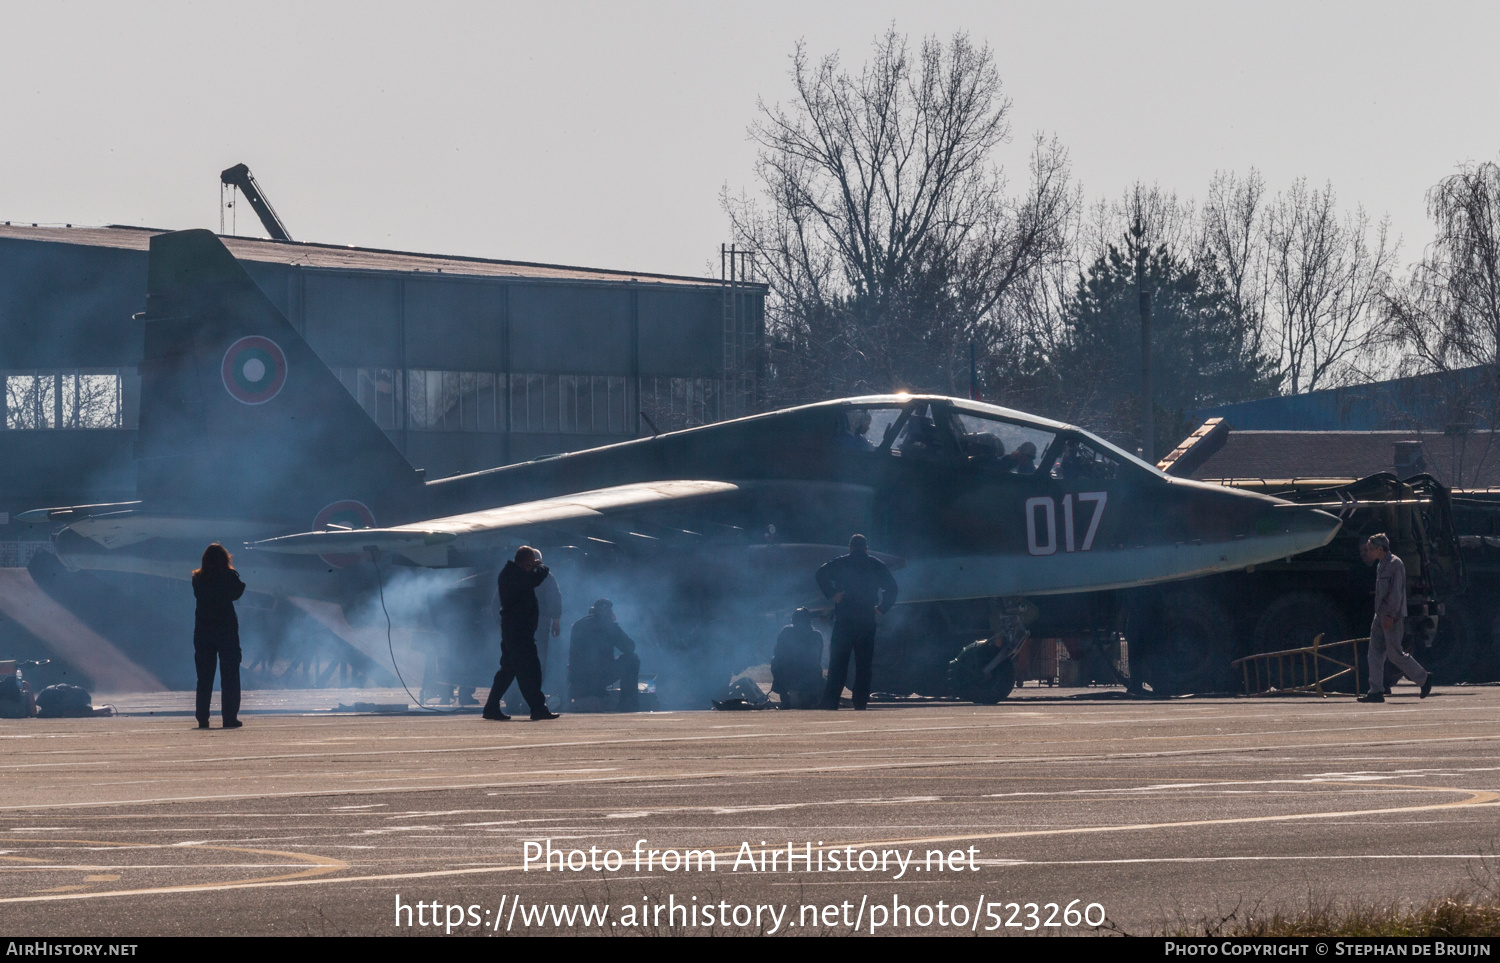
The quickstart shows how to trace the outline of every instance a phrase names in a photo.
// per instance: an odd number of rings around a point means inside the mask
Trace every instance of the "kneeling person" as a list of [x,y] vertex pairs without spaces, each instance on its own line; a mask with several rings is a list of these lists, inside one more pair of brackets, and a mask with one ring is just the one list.
[[783,708],[807,709],[816,707],[823,694],[824,680],[822,665],[824,637],[812,624],[812,614],[805,608],[798,608],[793,614],[791,623],[783,628],[778,637],[771,662],[772,676],[772,691],[779,694]]
[[[579,700],[591,698],[603,700],[606,687],[616,681],[620,683],[619,712],[633,712],[638,710],[640,660],[636,654],[634,641],[618,626],[611,600],[599,599],[591,608],[589,614],[575,623],[571,630],[568,672],[570,695],[576,705]],[[617,659],[613,653],[617,649],[622,653]]]

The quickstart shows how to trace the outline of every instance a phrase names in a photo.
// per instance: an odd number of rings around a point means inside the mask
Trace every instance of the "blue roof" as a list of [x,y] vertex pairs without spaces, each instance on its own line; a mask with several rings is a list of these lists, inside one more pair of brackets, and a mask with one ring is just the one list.
[[1497,429],[1496,370],[1487,365],[1368,384],[1309,392],[1189,411],[1189,420],[1198,423],[1212,417],[1223,417],[1237,430],[1310,431],[1373,431],[1415,429],[1442,430],[1461,423],[1471,430]]

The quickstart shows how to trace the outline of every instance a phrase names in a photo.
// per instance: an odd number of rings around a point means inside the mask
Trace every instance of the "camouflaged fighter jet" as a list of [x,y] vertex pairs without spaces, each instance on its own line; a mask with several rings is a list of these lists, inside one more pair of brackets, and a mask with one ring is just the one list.
[[490,600],[494,573],[521,543],[568,551],[672,610],[672,619],[711,619],[716,602],[752,600],[766,612],[818,600],[811,573],[859,531],[896,570],[902,605],[1105,592],[1238,569],[1324,546],[1340,527],[1337,517],[1270,497],[1171,477],[1084,430],[1003,408],[954,398],[897,394],[844,399],[761,414],[430,482],[415,470],[217,239],[204,230],[151,238],[138,451],[139,503],[52,510],[46,516],[66,525],[55,544],[69,566],[186,576],[208,540],[248,546],[236,561],[253,590],[339,601],[352,620],[393,571],[427,569]]

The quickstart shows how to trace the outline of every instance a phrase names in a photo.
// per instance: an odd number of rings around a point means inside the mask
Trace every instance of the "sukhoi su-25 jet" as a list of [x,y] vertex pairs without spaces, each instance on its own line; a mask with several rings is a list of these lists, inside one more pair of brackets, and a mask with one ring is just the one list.
[[[352,618],[393,573],[423,570],[486,603],[494,593],[493,575],[521,543],[579,562],[581,575],[635,592],[643,607],[659,605],[666,623],[712,622],[719,607],[777,613],[817,599],[812,573],[859,531],[896,569],[902,609],[962,602],[953,611],[974,610],[975,600],[1032,600],[1045,611],[1051,596],[1113,592],[1251,566],[1325,545],[1340,526],[1337,517],[1261,495],[1171,477],[1082,429],[991,405],[947,397],[897,394],[849,398],[781,410],[434,481],[415,470],[212,233],[188,230],[151,239],[135,504],[49,510],[66,527],[56,538],[59,553],[72,568],[135,570],[184,579],[210,539],[239,549],[237,563],[254,591],[339,601]],[[949,617],[937,631],[926,617],[911,632],[974,633]]]

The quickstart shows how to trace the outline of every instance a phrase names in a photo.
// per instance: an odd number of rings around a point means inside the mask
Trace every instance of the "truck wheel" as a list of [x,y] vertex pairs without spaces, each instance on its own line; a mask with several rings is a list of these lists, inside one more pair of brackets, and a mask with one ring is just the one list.
[[1481,637],[1481,648],[1476,667],[1476,677],[1479,682],[1500,681],[1500,611],[1495,611],[1486,618],[1488,632]]
[[1493,583],[1477,583],[1469,588],[1464,597],[1473,628],[1473,658],[1467,673],[1467,681],[1479,683],[1500,681],[1500,607],[1493,601],[1494,593]]
[[1262,612],[1254,627],[1252,643],[1254,652],[1263,653],[1308,647],[1320,633],[1325,644],[1350,639],[1348,624],[1336,602],[1325,593],[1313,591],[1293,591],[1275,598]]
[[1436,684],[1447,685],[1471,680],[1468,675],[1476,660],[1475,627],[1468,607],[1462,600],[1452,599],[1445,603],[1445,614],[1439,618],[1435,636],[1429,648],[1415,642],[1407,649],[1417,661],[1432,674]]
[[[1266,653],[1310,647],[1317,636],[1322,635],[1324,644],[1350,639],[1348,623],[1336,601],[1325,593],[1314,591],[1292,591],[1277,597],[1263,610],[1253,630],[1251,643],[1253,652]],[[1263,669],[1271,674],[1277,687],[1311,685],[1316,679],[1307,674],[1308,666],[1302,659],[1294,659]],[[1347,646],[1331,653],[1331,657],[1347,664],[1348,657],[1365,660],[1365,645],[1358,645],[1352,650]],[[1328,688],[1334,691],[1354,691],[1353,673],[1331,683]],[[1332,674],[1338,667],[1322,660],[1315,670],[1320,677]],[[1364,674],[1364,662],[1359,673]]]
[[1233,620],[1220,603],[1201,592],[1180,590],[1166,593],[1162,598],[1159,609],[1143,620],[1137,638],[1131,638],[1132,678],[1136,673],[1136,653],[1139,649],[1142,680],[1158,695],[1228,691],[1232,685],[1230,666],[1234,650]]

